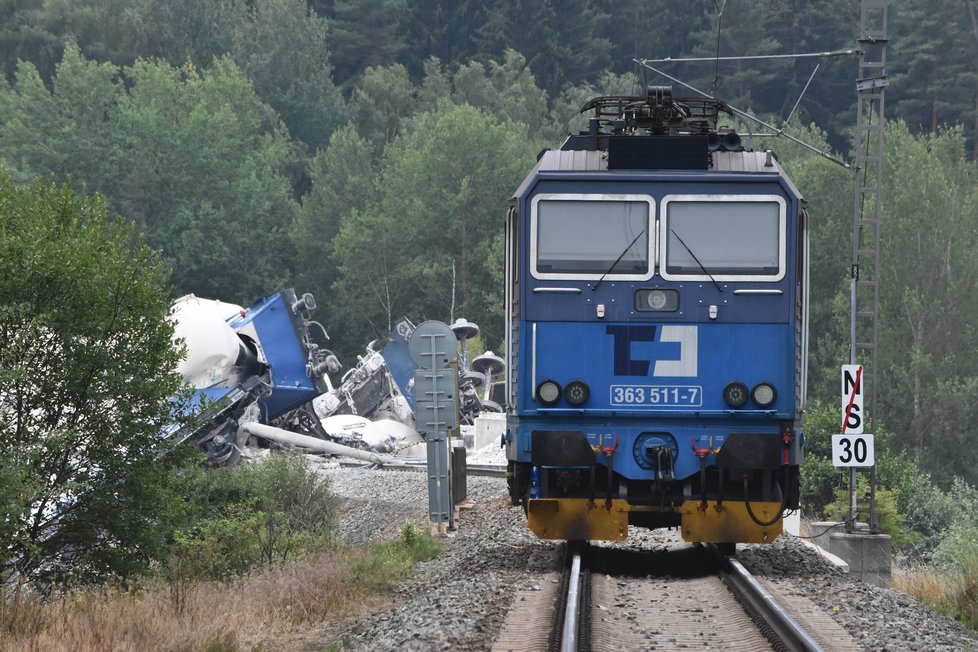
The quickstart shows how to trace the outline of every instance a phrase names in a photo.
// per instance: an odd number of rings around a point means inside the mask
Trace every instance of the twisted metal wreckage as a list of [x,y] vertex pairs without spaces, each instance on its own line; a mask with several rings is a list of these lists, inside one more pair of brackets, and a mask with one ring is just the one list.
[[[424,458],[424,440],[414,427],[413,379],[416,368],[406,345],[415,326],[406,318],[400,318],[382,352],[375,349],[376,340],[369,344],[355,367],[343,374],[340,386],[334,387],[327,374],[340,372],[341,364],[332,352],[316,343],[311,333],[318,332],[328,341],[326,329],[309,315],[317,307],[311,293],[298,297],[293,289],[285,289],[243,307],[187,294],[172,305],[176,339],[186,346],[186,354],[177,370],[195,391],[189,409],[194,425],[170,433],[180,442],[193,441],[213,465],[234,466],[261,447],[277,446],[349,457],[384,465],[401,465],[409,458]],[[479,333],[479,326],[460,318],[451,326],[460,341],[459,404],[461,423],[470,423],[482,412],[502,412],[491,378],[503,370],[503,360],[489,351],[468,362],[465,341]]]

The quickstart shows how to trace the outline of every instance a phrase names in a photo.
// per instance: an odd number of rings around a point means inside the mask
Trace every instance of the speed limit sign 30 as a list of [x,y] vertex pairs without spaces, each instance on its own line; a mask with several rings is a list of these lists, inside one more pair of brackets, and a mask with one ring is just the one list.
[[874,436],[870,434],[841,434],[832,436],[832,457],[833,465],[839,467],[867,467],[875,465],[874,442]]

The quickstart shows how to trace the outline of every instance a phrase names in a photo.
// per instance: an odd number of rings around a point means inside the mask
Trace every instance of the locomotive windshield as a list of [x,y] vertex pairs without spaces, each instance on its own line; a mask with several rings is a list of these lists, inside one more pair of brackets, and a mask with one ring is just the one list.
[[542,278],[569,277],[598,277],[602,275],[647,278],[650,274],[650,242],[652,207],[649,198],[570,198],[561,195],[561,199],[538,197],[535,205],[532,245],[535,276]]
[[780,197],[726,196],[722,197],[676,196],[663,199],[662,239],[665,244],[664,261],[662,272],[664,277],[701,277],[705,275],[732,280],[779,280],[784,274],[785,203]]

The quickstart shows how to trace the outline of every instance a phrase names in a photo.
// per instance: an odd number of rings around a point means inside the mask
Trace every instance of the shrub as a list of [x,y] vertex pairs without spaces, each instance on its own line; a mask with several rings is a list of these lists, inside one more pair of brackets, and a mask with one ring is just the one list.
[[978,571],[978,490],[961,479],[956,477],[949,493],[949,498],[951,513],[951,522],[935,550],[934,559],[938,567],[948,570],[962,570],[968,566],[974,571]]
[[260,565],[275,565],[329,545],[335,525],[335,499],[329,490],[328,481],[308,467],[303,457],[291,455],[272,455],[258,464],[209,471],[190,469],[183,476],[183,489],[188,506],[187,517],[183,526],[174,536],[165,570],[166,577],[179,588],[180,583],[205,579],[226,581],[246,573]]

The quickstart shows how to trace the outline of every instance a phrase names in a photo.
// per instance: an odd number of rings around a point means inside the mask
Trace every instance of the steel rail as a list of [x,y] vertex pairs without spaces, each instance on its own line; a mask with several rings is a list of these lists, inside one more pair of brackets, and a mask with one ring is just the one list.
[[763,631],[777,648],[794,652],[822,652],[823,648],[795,621],[766,589],[737,560],[728,558],[725,563],[729,564],[726,570],[721,571],[721,577],[740,599],[753,618],[760,620]]
[[[419,472],[424,472],[427,470],[426,463],[422,461],[405,461],[404,465],[396,466],[388,466],[378,467],[374,464],[357,461],[340,461],[339,466],[346,468],[360,468],[374,470]],[[505,466],[493,464],[478,464],[474,465],[467,465],[466,470],[467,475],[475,476],[496,477],[505,477],[507,470]]]
[[577,635],[579,623],[580,599],[581,555],[577,553],[573,555],[567,591],[567,599],[565,608],[561,638],[561,652],[576,652],[578,648],[578,639]]

